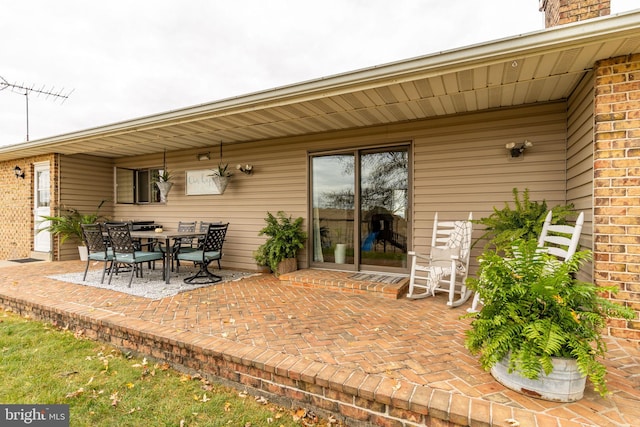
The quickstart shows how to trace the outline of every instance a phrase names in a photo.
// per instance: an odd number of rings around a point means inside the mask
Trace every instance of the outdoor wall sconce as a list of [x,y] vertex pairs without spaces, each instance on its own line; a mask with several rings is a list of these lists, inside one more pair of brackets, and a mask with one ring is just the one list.
[[506,144],[505,148],[510,151],[510,156],[513,158],[519,157],[520,155],[524,153],[525,149],[534,146],[532,145],[534,144],[527,140],[526,139],[523,143],[519,143],[511,142]]
[[20,178],[24,179],[25,178],[25,174],[19,166],[15,166],[14,171],[14,175],[15,173],[16,178]]
[[252,175],[253,171],[253,166],[250,164],[243,165],[239,164],[236,167],[236,169],[243,173],[248,175]]
[[197,154],[197,158],[199,161],[203,161],[210,160],[210,153],[208,152],[204,153],[201,153]]

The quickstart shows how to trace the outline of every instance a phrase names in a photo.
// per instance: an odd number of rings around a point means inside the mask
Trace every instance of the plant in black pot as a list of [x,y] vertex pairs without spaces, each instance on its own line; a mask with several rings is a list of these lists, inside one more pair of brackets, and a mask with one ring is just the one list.
[[297,262],[296,257],[299,250],[303,248],[307,238],[307,234],[303,228],[303,218],[299,217],[294,220],[291,216],[287,216],[283,211],[279,211],[275,216],[268,211],[265,219],[266,225],[259,233],[260,236],[264,235],[268,236],[267,240],[260,246],[254,254],[254,258],[258,265],[268,266],[277,275],[283,274],[297,269]]
[[[601,334],[608,318],[632,319],[634,312],[600,295],[616,292],[616,287],[600,287],[573,278],[581,265],[591,257],[591,251],[578,251],[564,263],[552,256],[540,251],[535,240],[518,240],[513,244],[512,257],[505,258],[491,249],[482,254],[476,278],[468,278],[468,285],[479,294],[484,304],[480,312],[466,315],[473,318],[464,343],[473,354],[479,354],[482,367],[491,371],[498,381],[512,389],[549,400],[570,401],[581,399],[587,376],[597,391],[604,396],[607,392],[605,377],[606,369],[600,359],[605,355],[606,345]],[[558,372],[575,367],[575,372],[558,374]]]

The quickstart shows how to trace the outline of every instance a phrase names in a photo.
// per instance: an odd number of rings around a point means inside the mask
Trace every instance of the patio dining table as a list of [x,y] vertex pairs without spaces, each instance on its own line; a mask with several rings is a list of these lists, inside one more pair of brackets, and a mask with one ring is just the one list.
[[178,231],[163,231],[159,232],[155,231],[131,231],[130,234],[132,238],[137,238],[151,240],[156,240],[165,239],[165,248],[167,248],[164,252],[165,283],[170,284],[171,262],[173,255],[172,251],[169,248],[171,248],[171,240],[183,238],[198,237],[205,236],[207,232],[197,231],[188,232]]

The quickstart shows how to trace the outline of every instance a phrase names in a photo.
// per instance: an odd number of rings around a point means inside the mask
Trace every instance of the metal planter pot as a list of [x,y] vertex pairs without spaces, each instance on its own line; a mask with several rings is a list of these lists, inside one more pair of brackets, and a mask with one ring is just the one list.
[[223,194],[225,191],[228,184],[230,180],[230,177],[215,175],[211,176],[211,177],[214,184],[218,190],[219,194]]
[[575,359],[560,358],[553,358],[552,362],[554,367],[553,371],[548,375],[541,373],[538,379],[534,380],[523,377],[517,372],[508,373],[509,362],[507,357],[494,366],[491,370],[491,374],[495,379],[506,387],[531,397],[539,398],[545,400],[561,402],[571,402],[579,400],[583,397],[586,381],[586,377],[581,374],[577,368],[577,364]]
[[158,187],[160,191],[160,201],[166,203],[168,194],[173,185],[173,182],[159,181],[155,183]]

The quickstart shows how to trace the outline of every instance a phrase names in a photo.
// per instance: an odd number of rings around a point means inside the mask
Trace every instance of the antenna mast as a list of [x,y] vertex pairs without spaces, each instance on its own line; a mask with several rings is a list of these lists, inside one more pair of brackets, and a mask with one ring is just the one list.
[[1,76],[0,77],[0,91],[7,88],[11,88],[15,93],[19,93],[25,95],[26,109],[26,141],[29,141],[29,94],[33,92],[39,95],[45,95],[47,100],[50,96],[55,99],[61,99],[63,104],[73,91],[73,89],[66,93],[64,93],[64,88],[56,91],[53,87],[48,90],[43,86],[39,89],[35,88],[34,85],[29,86],[10,83]]

